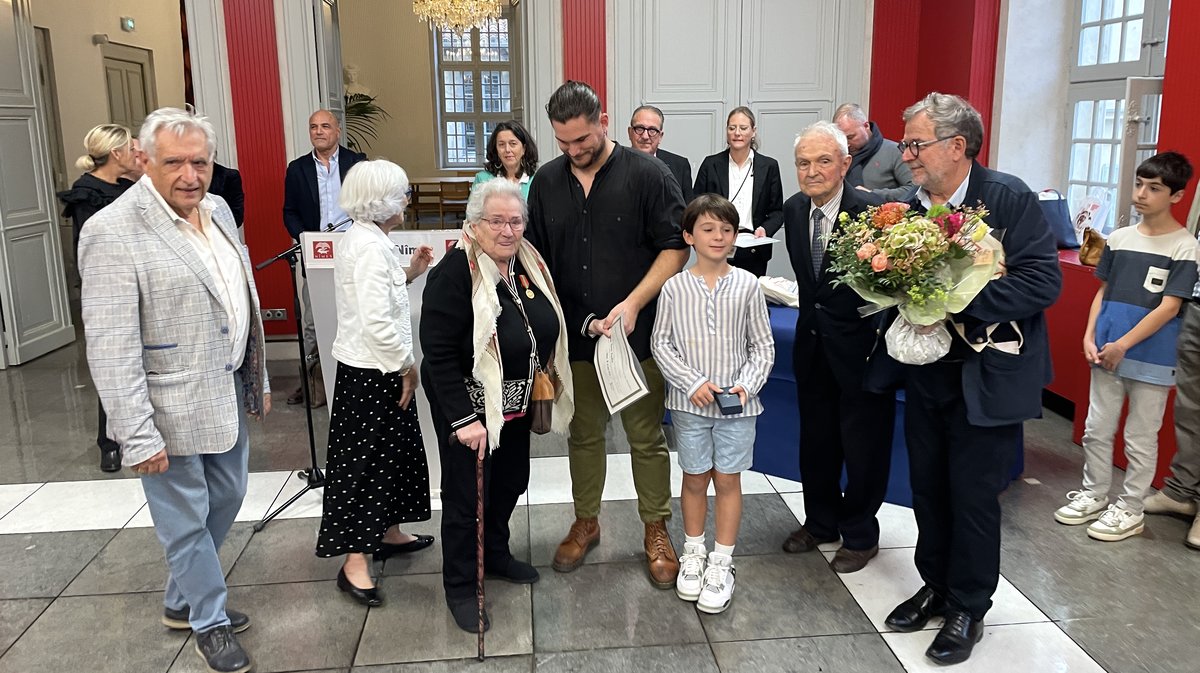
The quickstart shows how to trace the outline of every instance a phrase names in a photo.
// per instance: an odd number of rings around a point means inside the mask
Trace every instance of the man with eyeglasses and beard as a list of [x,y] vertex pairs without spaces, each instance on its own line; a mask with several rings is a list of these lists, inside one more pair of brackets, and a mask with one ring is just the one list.
[[662,110],[652,105],[643,105],[634,110],[628,130],[631,147],[661,160],[670,170],[681,188],[685,204],[693,200],[692,176],[690,164],[687,158],[659,148],[664,134],[664,116]]

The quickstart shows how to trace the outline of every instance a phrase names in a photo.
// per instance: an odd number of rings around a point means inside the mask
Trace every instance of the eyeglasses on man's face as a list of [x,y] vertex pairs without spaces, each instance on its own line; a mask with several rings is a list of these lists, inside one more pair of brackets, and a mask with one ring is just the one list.
[[639,136],[644,136],[650,138],[655,138],[663,132],[658,128],[639,125],[631,126],[632,131]]
[[937,138],[925,141],[901,141],[897,143],[897,148],[903,156],[904,151],[909,151],[915,159],[919,156],[921,148],[958,137],[959,136],[946,136],[948,137]]
[[514,233],[519,233],[523,231],[526,225],[524,219],[518,218],[511,219],[491,218],[481,218],[481,221],[487,224],[490,230],[497,233],[502,232],[507,225]]

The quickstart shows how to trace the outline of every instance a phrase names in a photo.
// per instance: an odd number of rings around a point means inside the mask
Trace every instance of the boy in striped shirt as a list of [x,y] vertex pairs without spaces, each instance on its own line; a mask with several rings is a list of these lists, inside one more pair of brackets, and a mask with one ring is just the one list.
[[[1143,499],[1151,485],[1157,462],[1157,437],[1170,391],[1174,382],[1181,307],[1191,296],[1197,280],[1197,241],[1171,214],[1171,206],[1180,201],[1194,169],[1185,157],[1172,151],[1153,156],[1138,166],[1132,203],[1143,219],[1139,224],[1119,229],[1110,234],[1095,273],[1102,282],[1091,306],[1082,351],[1092,368],[1088,412],[1083,440],[1085,460],[1081,490],[1068,492],[1068,503],[1055,512],[1056,521],[1073,526],[1097,519],[1086,529],[1090,538],[1115,542],[1143,532]],[[1112,472],[1113,442],[1125,399],[1129,401],[1124,433],[1127,466],[1121,496],[1110,506],[1108,494]]]
[[[724,611],[730,603],[734,587],[733,551],[741,517],[741,472],[751,467],[757,415],[763,411],[758,395],[774,363],[774,343],[763,293],[755,276],[729,264],[740,221],[736,208],[724,197],[707,193],[691,201],[681,218],[685,242],[696,250],[696,264],[667,280],[658,299],[658,313],[651,337],[652,352],[668,386],[666,406],[670,408],[679,463],[684,475],[681,502],[686,537],[675,591],[682,600],[696,601],[699,610],[712,614]],[[708,554],[704,527],[707,511],[707,488],[711,481],[715,488],[715,548]],[[741,408],[723,411],[715,397],[726,389],[738,398]]]

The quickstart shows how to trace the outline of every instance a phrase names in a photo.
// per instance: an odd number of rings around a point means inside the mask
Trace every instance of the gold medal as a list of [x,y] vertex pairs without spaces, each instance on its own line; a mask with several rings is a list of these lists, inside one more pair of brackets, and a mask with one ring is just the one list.
[[535,296],[534,292],[530,289],[526,289],[525,293],[526,295],[529,299],[533,299]]
[[530,299],[535,298],[535,294],[531,288],[530,283],[527,277],[523,274],[519,276],[519,281],[522,286],[525,290],[525,295]]

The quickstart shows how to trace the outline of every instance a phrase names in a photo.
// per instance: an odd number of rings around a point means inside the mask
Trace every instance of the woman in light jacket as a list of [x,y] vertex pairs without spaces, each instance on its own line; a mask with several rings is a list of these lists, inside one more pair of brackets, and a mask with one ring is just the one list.
[[338,588],[366,606],[381,606],[383,599],[372,579],[367,553],[378,559],[426,548],[433,542],[432,536],[413,536],[400,531],[400,524],[428,520],[431,516],[428,468],[414,400],[418,379],[414,356],[407,284],[426,270],[432,258],[432,249],[421,245],[408,269],[401,266],[397,247],[388,238],[388,233],[402,222],[409,182],[403,169],[388,161],[360,161],[347,174],[340,191],[339,205],[354,221],[341,240],[335,256],[335,291],[339,328],[331,351],[337,362],[335,393],[331,413],[322,521],[316,551],[318,557],[346,556],[337,579]]

